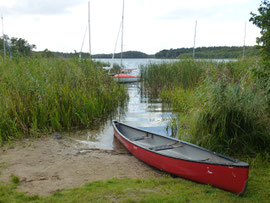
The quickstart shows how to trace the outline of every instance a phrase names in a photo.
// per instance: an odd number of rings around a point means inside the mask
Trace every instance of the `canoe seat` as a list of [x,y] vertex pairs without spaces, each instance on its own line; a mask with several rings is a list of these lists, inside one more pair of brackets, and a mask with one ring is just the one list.
[[174,148],[174,146],[170,145],[162,145],[160,146],[150,147],[149,149],[151,150],[158,151],[170,149]]
[[174,144],[176,143],[172,144],[167,145],[169,144],[166,145],[163,145],[151,147],[149,148],[150,150],[159,151],[163,150],[172,149],[177,147],[181,147],[184,146],[180,143]]
[[133,138],[129,139],[132,141],[136,141],[143,140],[149,137],[145,136],[142,136],[140,137]]
[[199,161],[209,161],[211,159],[209,158],[203,158],[205,159],[196,160]]

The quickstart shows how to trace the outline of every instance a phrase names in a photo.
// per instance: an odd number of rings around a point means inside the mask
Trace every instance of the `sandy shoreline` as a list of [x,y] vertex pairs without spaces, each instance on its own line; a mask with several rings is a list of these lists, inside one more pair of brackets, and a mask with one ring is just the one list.
[[56,139],[48,135],[47,137],[30,140],[16,141],[11,148],[6,146],[0,148],[0,181],[9,182],[12,175],[18,176],[20,180],[19,191],[23,191],[29,194],[47,195],[55,191],[65,188],[72,188],[81,186],[88,182],[99,180],[106,180],[106,179],[127,177],[132,178],[144,178],[161,176],[162,172],[156,170],[140,161],[133,156],[114,138],[114,150],[104,150],[96,149],[75,141],[66,136],[61,139]]

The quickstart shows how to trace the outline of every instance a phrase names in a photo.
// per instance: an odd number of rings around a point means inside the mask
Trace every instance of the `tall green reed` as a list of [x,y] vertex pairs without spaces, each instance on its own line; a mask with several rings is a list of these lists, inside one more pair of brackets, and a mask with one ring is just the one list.
[[127,96],[125,88],[115,83],[102,69],[97,67],[97,64],[91,61],[83,60],[79,61],[75,58],[71,59],[52,58],[48,59],[40,58],[16,58],[12,60],[4,60],[0,57],[0,136],[1,140],[6,140],[25,135],[32,135],[59,130],[68,130],[74,128],[88,128],[105,118],[117,108],[119,104],[123,104]]
[[233,76],[228,69],[224,69],[224,71],[219,73],[218,78],[210,77],[206,79],[200,92],[203,103],[197,114],[197,120],[193,130],[193,142],[216,151],[228,154],[239,154],[243,153],[251,155],[254,155],[258,153],[269,153],[270,140],[269,117],[269,113],[266,111],[267,107],[266,99],[251,81],[247,81],[249,77],[246,70],[246,74],[242,73],[242,78],[238,79]]
[[163,89],[169,89],[177,87],[180,87],[184,89],[195,87],[200,80],[204,72],[203,70],[206,65],[204,61],[186,60],[179,60],[179,61],[172,63],[152,64],[145,66],[141,68],[141,75],[144,81],[153,92],[159,93]]
[[[178,115],[179,137],[221,153],[230,154],[237,154],[246,153],[253,155],[270,151],[270,135],[269,122],[270,124],[269,101],[260,88],[260,84],[252,73],[254,66],[257,70],[261,60],[257,58],[252,58],[228,62],[223,62],[201,61],[187,60],[181,61],[171,64],[152,65],[142,68],[142,75],[146,83],[154,92],[158,92],[163,99],[172,104],[174,110]],[[174,118],[174,126],[176,122]]]

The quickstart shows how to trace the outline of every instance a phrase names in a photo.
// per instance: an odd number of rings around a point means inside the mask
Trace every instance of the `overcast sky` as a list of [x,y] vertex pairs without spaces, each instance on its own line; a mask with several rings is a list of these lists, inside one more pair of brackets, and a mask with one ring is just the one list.
[[[153,54],[163,49],[193,47],[194,39],[195,22],[197,19],[197,30],[196,47],[209,46],[242,46],[244,43],[244,31],[246,21],[246,45],[256,45],[256,37],[260,36],[258,28],[249,22],[250,14],[251,11],[257,13],[261,0],[125,0],[124,39],[124,51],[133,50],[141,51],[149,54]],[[25,38],[29,43],[37,45],[37,51],[48,49],[53,51],[68,52],[80,51],[82,44],[84,34],[88,23],[88,0],[0,0],[0,12],[3,16],[4,21],[4,32],[10,37]],[[90,0],[91,9],[91,44],[92,54],[113,52],[121,20],[122,10],[122,0]],[[88,51],[88,33],[83,48],[84,52]],[[119,40],[116,52],[120,52],[120,38]]]

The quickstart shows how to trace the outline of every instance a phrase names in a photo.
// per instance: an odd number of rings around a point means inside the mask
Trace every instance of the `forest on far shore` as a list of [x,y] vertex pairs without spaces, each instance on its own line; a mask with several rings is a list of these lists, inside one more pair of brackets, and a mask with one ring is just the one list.
[[[60,52],[56,52],[46,49],[42,51],[34,51],[36,46],[28,43],[27,40],[21,38],[17,38],[5,36],[7,44],[6,54],[14,56],[26,56],[39,55],[46,58],[53,57],[60,57],[67,58],[76,57],[89,58],[89,53],[81,53],[76,51],[68,53]],[[241,58],[243,55],[247,57],[255,56],[259,56],[260,52],[257,46],[234,46],[230,47],[226,46],[221,46],[217,47],[197,47],[195,50],[195,58],[210,59],[232,59]],[[121,54],[123,58],[189,58],[193,57],[193,48],[179,48],[175,49],[165,49],[151,55],[138,51],[127,51],[122,53],[115,53],[114,58],[121,58]],[[92,58],[112,58],[113,54],[96,54],[92,55]],[[0,55],[4,56],[3,41],[0,37]]]
[[[257,47],[255,46],[237,47],[235,46],[231,47],[224,46],[220,47],[199,47],[195,49],[195,58],[216,59],[226,59],[239,58],[243,56],[244,51],[244,55],[249,57],[252,56],[258,56],[259,54],[259,49],[255,48]],[[179,49],[175,49],[163,50],[155,54],[155,58],[188,58],[193,56],[193,48],[177,48]]]
[[[256,46],[237,47],[235,46],[231,47],[223,46],[221,47],[199,47],[195,49],[195,58],[212,59],[232,59],[241,58],[243,55],[247,57],[255,56],[259,56],[259,49],[256,48]],[[193,56],[193,48],[179,48],[177,49],[169,49],[167,50],[165,49],[156,53],[152,55],[149,55],[145,53],[137,51],[131,51],[123,52],[123,58],[189,58]],[[97,55],[92,55],[92,58],[112,58],[112,54],[95,54]],[[116,53],[114,57],[116,58],[120,58],[121,57],[121,53]],[[82,57],[89,57],[89,54],[85,53],[82,53]],[[60,53],[53,53],[58,56],[62,54]],[[75,54],[70,53],[73,55]]]

